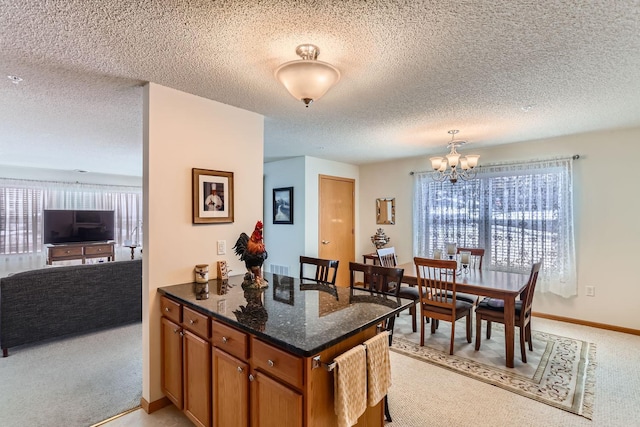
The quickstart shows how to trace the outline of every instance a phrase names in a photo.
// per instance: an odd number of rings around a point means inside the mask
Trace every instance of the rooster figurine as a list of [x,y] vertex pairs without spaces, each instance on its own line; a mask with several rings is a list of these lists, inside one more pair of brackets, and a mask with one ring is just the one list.
[[[250,282],[252,286],[258,288],[267,286],[266,280],[262,276],[261,269],[265,259],[267,259],[268,255],[263,242],[263,222],[257,221],[255,228],[250,237],[244,232],[240,235],[234,247],[235,254],[240,256],[240,260],[245,262],[245,265],[248,271],[248,275],[245,275],[245,282]],[[243,282],[243,288],[247,287]]]

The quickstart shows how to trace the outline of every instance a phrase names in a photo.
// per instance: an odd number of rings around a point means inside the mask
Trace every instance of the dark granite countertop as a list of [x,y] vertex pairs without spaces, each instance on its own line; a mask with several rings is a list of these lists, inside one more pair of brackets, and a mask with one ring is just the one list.
[[174,299],[195,310],[243,330],[299,356],[310,357],[359,332],[377,324],[410,306],[413,301],[382,295],[372,295],[368,292],[352,291],[348,288],[314,284],[301,284],[299,279],[265,272],[265,277],[269,283],[267,288],[244,291],[241,286],[243,276],[230,277],[225,293],[218,294],[221,283],[216,280],[209,281],[209,299],[197,300],[194,290],[195,283],[186,283],[158,288],[158,292]]

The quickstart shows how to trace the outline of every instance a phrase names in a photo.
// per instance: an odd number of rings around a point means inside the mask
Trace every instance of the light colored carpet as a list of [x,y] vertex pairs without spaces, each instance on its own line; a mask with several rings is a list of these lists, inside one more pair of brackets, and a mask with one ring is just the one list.
[[0,424],[5,427],[42,426],[89,426],[139,405],[142,392],[142,354],[141,323],[139,323],[88,334],[10,349],[8,358],[0,358]]
[[475,352],[474,343],[467,343],[464,333],[464,319],[456,324],[455,355],[449,355],[450,332],[450,322],[440,322],[440,327],[434,335],[428,330],[425,336],[425,347],[419,346],[419,333],[415,333],[402,327],[394,336],[393,351],[433,364],[521,395],[591,419],[593,406],[595,369],[595,345],[584,341],[536,331],[532,331],[533,337],[534,351],[527,350],[527,363],[523,363],[520,358],[519,344],[516,340],[514,368],[506,368],[504,356],[504,326],[499,324],[493,324],[492,338],[486,341],[484,327],[481,349]]

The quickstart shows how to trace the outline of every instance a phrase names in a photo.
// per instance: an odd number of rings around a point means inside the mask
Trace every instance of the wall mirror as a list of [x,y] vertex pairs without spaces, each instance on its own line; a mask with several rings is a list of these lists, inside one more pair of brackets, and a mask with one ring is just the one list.
[[376,206],[377,224],[395,224],[395,198],[377,198],[376,201]]

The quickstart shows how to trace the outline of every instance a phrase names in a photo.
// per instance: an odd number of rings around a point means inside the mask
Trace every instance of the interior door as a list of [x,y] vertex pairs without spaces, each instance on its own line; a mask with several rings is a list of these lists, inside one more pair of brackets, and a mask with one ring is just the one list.
[[354,234],[355,224],[355,179],[319,175],[319,258],[339,260],[339,264],[336,285],[341,286],[349,286],[349,262],[355,260],[355,238]]

